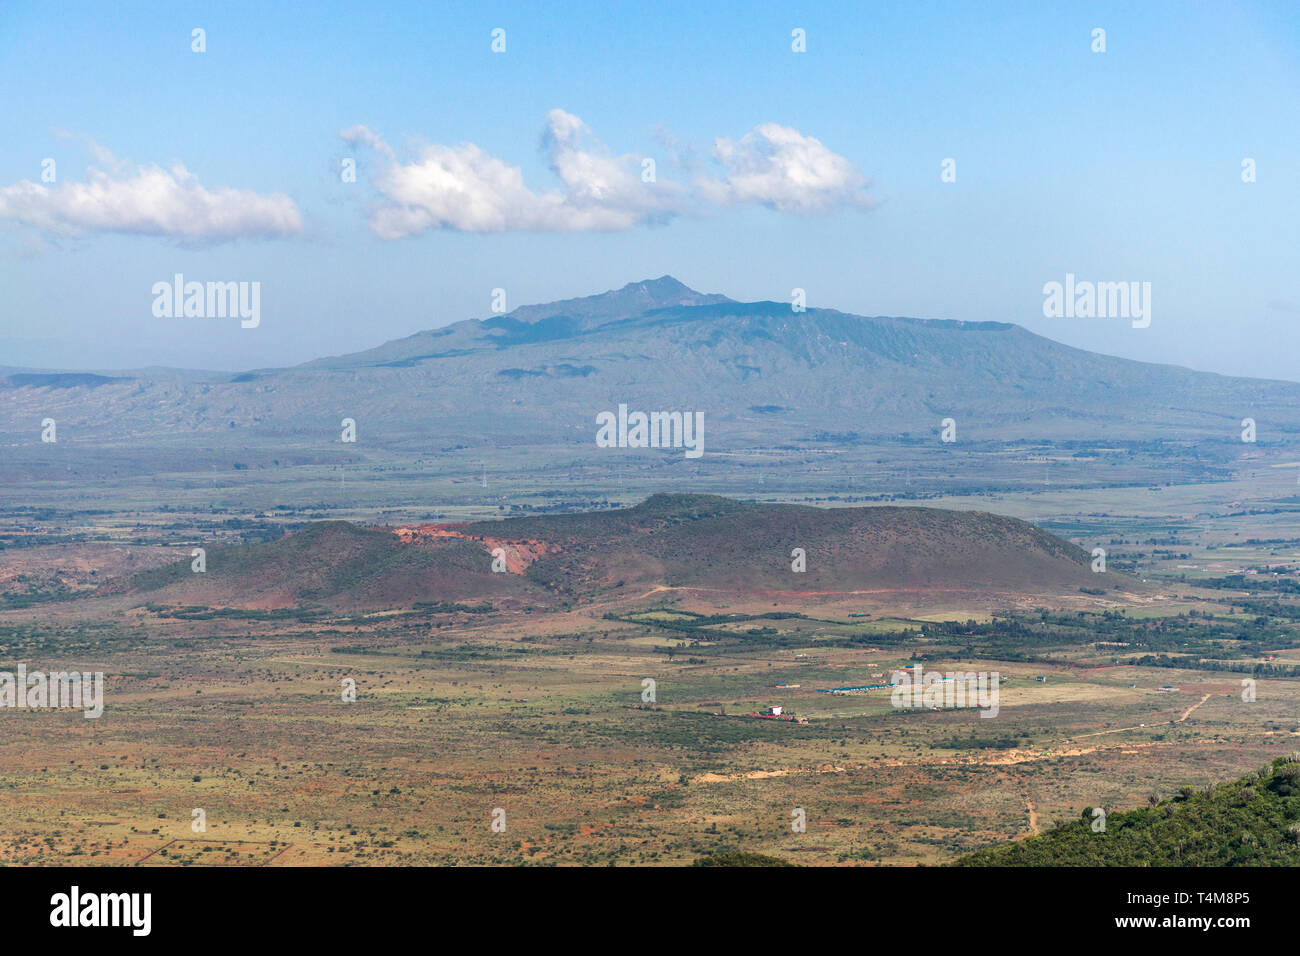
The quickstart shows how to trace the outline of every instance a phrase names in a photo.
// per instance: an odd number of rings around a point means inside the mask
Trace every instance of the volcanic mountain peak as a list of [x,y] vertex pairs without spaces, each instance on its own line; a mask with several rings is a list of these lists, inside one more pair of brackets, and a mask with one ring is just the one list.
[[628,283],[622,288],[588,296],[520,306],[507,313],[480,319],[466,319],[441,328],[424,330],[365,351],[308,362],[298,368],[353,368],[373,366],[410,367],[424,361],[446,358],[457,359],[474,352],[493,352],[514,346],[543,344],[563,340],[663,309],[736,303],[724,295],[698,293],[668,274],[657,278]]
[[593,295],[545,303],[521,306],[508,313],[506,318],[525,323],[534,323],[543,319],[562,316],[575,320],[586,328],[606,322],[637,315],[660,308],[728,303],[734,301],[723,295],[699,293],[668,274],[658,278],[630,282],[621,288]]

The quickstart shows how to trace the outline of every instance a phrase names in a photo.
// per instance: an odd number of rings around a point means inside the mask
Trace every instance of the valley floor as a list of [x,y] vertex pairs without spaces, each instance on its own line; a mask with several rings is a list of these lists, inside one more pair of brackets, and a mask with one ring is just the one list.
[[[103,528],[104,541],[81,544],[31,542],[0,551],[2,660],[105,672],[105,715],[89,721],[76,711],[0,710],[0,862],[122,864],[676,864],[735,848],[811,865],[932,864],[1047,828],[1090,807],[1132,808],[1179,787],[1229,779],[1298,748],[1300,677],[1294,596],[1211,584],[1246,568],[1292,568],[1300,521],[1290,496],[1268,492],[1267,475],[1230,484],[1120,493],[1051,491],[1033,497],[935,502],[1030,516],[1087,548],[1097,541],[1131,560],[1150,592],[1071,596],[1046,614],[1042,595],[943,592],[730,595],[661,588],[548,613],[464,607],[276,616],[132,604],[129,599],[52,599],[90,586],[92,575],[175,560],[175,547]],[[996,720],[973,709],[898,710],[885,689],[830,694],[820,690],[876,684],[918,658],[927,670],[999,671],[1005,681]],[[1040,637],[1016,646],[1008,622],[1018,622]],[[1242,680],[1254,675],[1256,700],[1244,701]],[[755,716],[777,704],[792,721]],[[355,681],[356,702],[342,699],[348,680]]]

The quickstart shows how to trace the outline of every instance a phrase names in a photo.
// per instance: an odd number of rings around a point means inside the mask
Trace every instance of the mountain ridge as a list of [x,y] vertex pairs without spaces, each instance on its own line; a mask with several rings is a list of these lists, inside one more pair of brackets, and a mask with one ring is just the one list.
[[802,448],[822,435],[935,437],[944,418],[959,423],[959,440],[1234,440],[1244,417],[1255,417],[1270,440],[1300,441],[1300,384],[1225,376],[1107,356],[1061,344],[1011,323],[859,316],[826,308],[794,312],[788,303],[744,303],[690,289],[669,275],[592,296],[518,308],[509,313],[424,331],[370,349],[287,367],[208,375],[163,371],[114,376],[115,381],[60,379],[67,387],[44,387],[22,377],[5,379],[0,439],[20,443],[34,421],[50,416],[86,435],[112,428],[157,442],[203,434],[219,445],[280,447],[297,442],[317,448],[338,438],[341,418],[353,418],[362,437],[347,452],[380,446],[401,447],[437,436],[440,448],[549,446],[557,460],[594,441],[594,416],[621,403],[640,409],[699,410],[707,415],[713,448]]

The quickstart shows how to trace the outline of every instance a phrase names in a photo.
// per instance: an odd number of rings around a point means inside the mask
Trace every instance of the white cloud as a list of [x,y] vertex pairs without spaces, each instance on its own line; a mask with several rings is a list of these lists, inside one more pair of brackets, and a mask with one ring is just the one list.
[[737,141],[722,138],[716,139],[712,157],[726,170],[725,178],[699,178],[695,185],[701,196],[711,202],[721,204],[756,202],[782,212],[807,215],[829,212],[843,204],[867,210],[875,205],[866,192],[869,182],[850,161],[826,148],[819,140],[775,123],[763,123]]
[[[582,141],[591,132],[579,117],[555,108],[548,115],[540,143],[562,188],[537,192],[526,185],[520,168],[489,154],[473,144],[423,146],[413,161],[403,164],[382,137],[365,126],[351,127],[340,134],[347,143],[373,148],[383,161],[373,181],[382,199],[370,211],[370,228],[383,239],[397,239],[436,229],[482,232],[533,231],[537,232],[618,231],[705,211],[708,204],[761,203],[783,212],[827,212],[843,204],[868,209],[867,181],[848,160],[826,149],[819,141],[773,123],[760,126],[736,143],[718,139],[713,156],[726,171],[724,178],[698,178],[693,191],[659,176],[654,183],[642,182],[642,156],[612,154],[598,143],[587,148]],[[675,139],[666,144],[671,166],[679,161]]]
[[699,171],[701,164],[696,147],[690,144],[684,144],[666,127],[661,125],[654,128],[652,135],[664,151],[669,162],[672,166],[692,172]]
[[83,182],[62,182],[49,186],[24,180],[0,189],[0,219],[11,220],[58,235],[75,236],[90,233],[121,233],[170,237],[191,245],[247,238],[277,238],[302,232],[302,218],[294,201],[284,194],[262,195],[252,191],[225,187],[209,191],[179,162],[168,171],[153,164],[132,169],[129,164],[117,162],[107,151],[95,146],[95,155],[109,170],[90,167]]
[[349,144],[367,146],[379,152],[391,161],[395,160],[393,152],[379,135],[363,125],[358,125],[342,131],[339,135]]
[[580,141],[589,130],[580,119],[559,109],[549,112],[541,143],[563,188],[539,193],[525,185],[520,168],[488,154],[473,144],[423,146],[414,162],[404,165],[395,160],[392,149],[375,133],[362,125],[342,132],[346,142],[371,146],[386,160],[373,182],[384,200],[371,211],[370,228],[383,239],[395,239],[442,227],[469,232],[539,231],[546,232],[625,230],[641,224],[665,221],[682,210],[683,188],[672,182],[642,183],[640,155],[612,156],[600,145],[584,150]]

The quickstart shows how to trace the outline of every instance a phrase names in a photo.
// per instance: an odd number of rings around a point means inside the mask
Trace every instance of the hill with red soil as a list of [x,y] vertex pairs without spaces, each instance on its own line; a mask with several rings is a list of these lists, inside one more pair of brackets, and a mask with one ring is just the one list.
[[[1119,575],[1094,576],[1087,552],[1026,522],[993,514],[910,507],[823,508],[738,502],[712,495],[658,495],[629,509],[449,525],[365,528],[338,521],[320,522],[273,542],[211,549],[204,574],[193,573],[188,560],[113,583],[106,591],[147,595],[154,601],[210,606],[278,607],[308,605],[364,609],[403,607],[419,601],[486,601],[545,607],[632,595],[653,587],[690,588],[739,594],[764,592],[812,597],[878,590],[1062,593],[1125,583]],[[806,571],[793,571],[796,548],[803,551]]]

